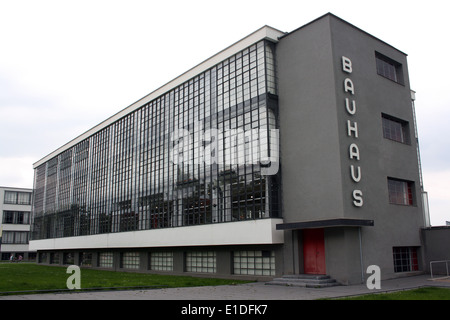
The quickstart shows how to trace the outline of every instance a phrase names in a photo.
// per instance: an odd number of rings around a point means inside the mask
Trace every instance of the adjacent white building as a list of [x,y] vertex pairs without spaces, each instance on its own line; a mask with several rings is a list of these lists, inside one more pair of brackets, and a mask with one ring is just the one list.
[[0,245],[1,261],[9,260],[11,255],[18,261],[21,256],[23,260],[34,260],[37,253],[29,251],[29,244],[31,213],[32,189],[0,187]]

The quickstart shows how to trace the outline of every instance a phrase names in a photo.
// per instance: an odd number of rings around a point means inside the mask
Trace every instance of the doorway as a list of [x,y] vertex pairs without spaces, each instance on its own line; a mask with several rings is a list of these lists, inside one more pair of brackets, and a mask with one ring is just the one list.
[[324,233],[324,228],[320,229],[303,229],[303,245],[304,267],[304,274],[326,274],[325,252]]

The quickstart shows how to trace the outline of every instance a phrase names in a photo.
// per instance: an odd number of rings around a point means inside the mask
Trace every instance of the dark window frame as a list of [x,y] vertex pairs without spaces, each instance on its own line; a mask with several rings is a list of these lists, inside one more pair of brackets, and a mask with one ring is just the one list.
[[389,115],[382,113],[382,123],[383,137],[386,139],[408,145],[411,145],[411,139],[409,126],[409,122],[398,118],[393,117]]
[[402,272],[406,272],[419,271],[419,268],[417,247],[393,247],[393,252],[394,272],[397,273]]
[[404,79],[403,68],[402,64],[378,52],[375,52],[377,74],[396,83],[403,85],[405,84]]
[[2,244],[29,244],[30,236],[30,232],[28,231],[3,231],[2,240]]
[[5,224],[11,224],[28,225],[30,224],[30,220],[31,212],[29,211],[18,211],[5,210],[3,213],[2,223]]
[[[23,205],[31,205],[31,203],[32,193],[30,192],[14,191],[6,190],[4,194],[4,204]],[[25,202],[24,199],[23,194],[27,198]],[[14,195],[14,199],[12,199],[11,195]]]
[[388,177],[387,181],[388,185],[389,203],[391,204],[409,206],[415,206],[416,202],[415,189],[415,185],[413,181],[404,180],[395,178]]

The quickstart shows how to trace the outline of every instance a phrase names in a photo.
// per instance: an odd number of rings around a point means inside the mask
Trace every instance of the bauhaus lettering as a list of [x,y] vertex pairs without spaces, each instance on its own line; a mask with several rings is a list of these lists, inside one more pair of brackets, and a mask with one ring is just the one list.
[[[360,150],[356,142],[354,140],[349,146],[349,159],[354,163],[350,165],[350,177],[353,182],[357,184],[361,182],[362,176],[362,170],[360,166],[355,164],[360,161]],[[354,139],[359,139],[358,123],[349,119],[347,121],[347,137]],[[356,116],[356,103],[355,99],[346,96],[345,101],[345,109],[348,115],[352,117]],[[356,189],[352,191],[353,205],[356,207],[363,207],[363,194],[361,190]],[[342,70],[347,74],[352,74],[353,70],[351,59],[342,55]],[[344,92],[353,96],[355,95],[355,86],[353,81],[347,77],[344,81]]]

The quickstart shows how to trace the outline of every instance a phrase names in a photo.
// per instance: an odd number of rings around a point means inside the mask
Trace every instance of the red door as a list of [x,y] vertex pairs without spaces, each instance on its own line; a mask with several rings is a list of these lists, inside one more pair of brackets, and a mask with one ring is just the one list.
[[304,274],[326,274],[325,254],[324,235],[324,229],[304,229],[303,232],[303,244],[304,266]]

